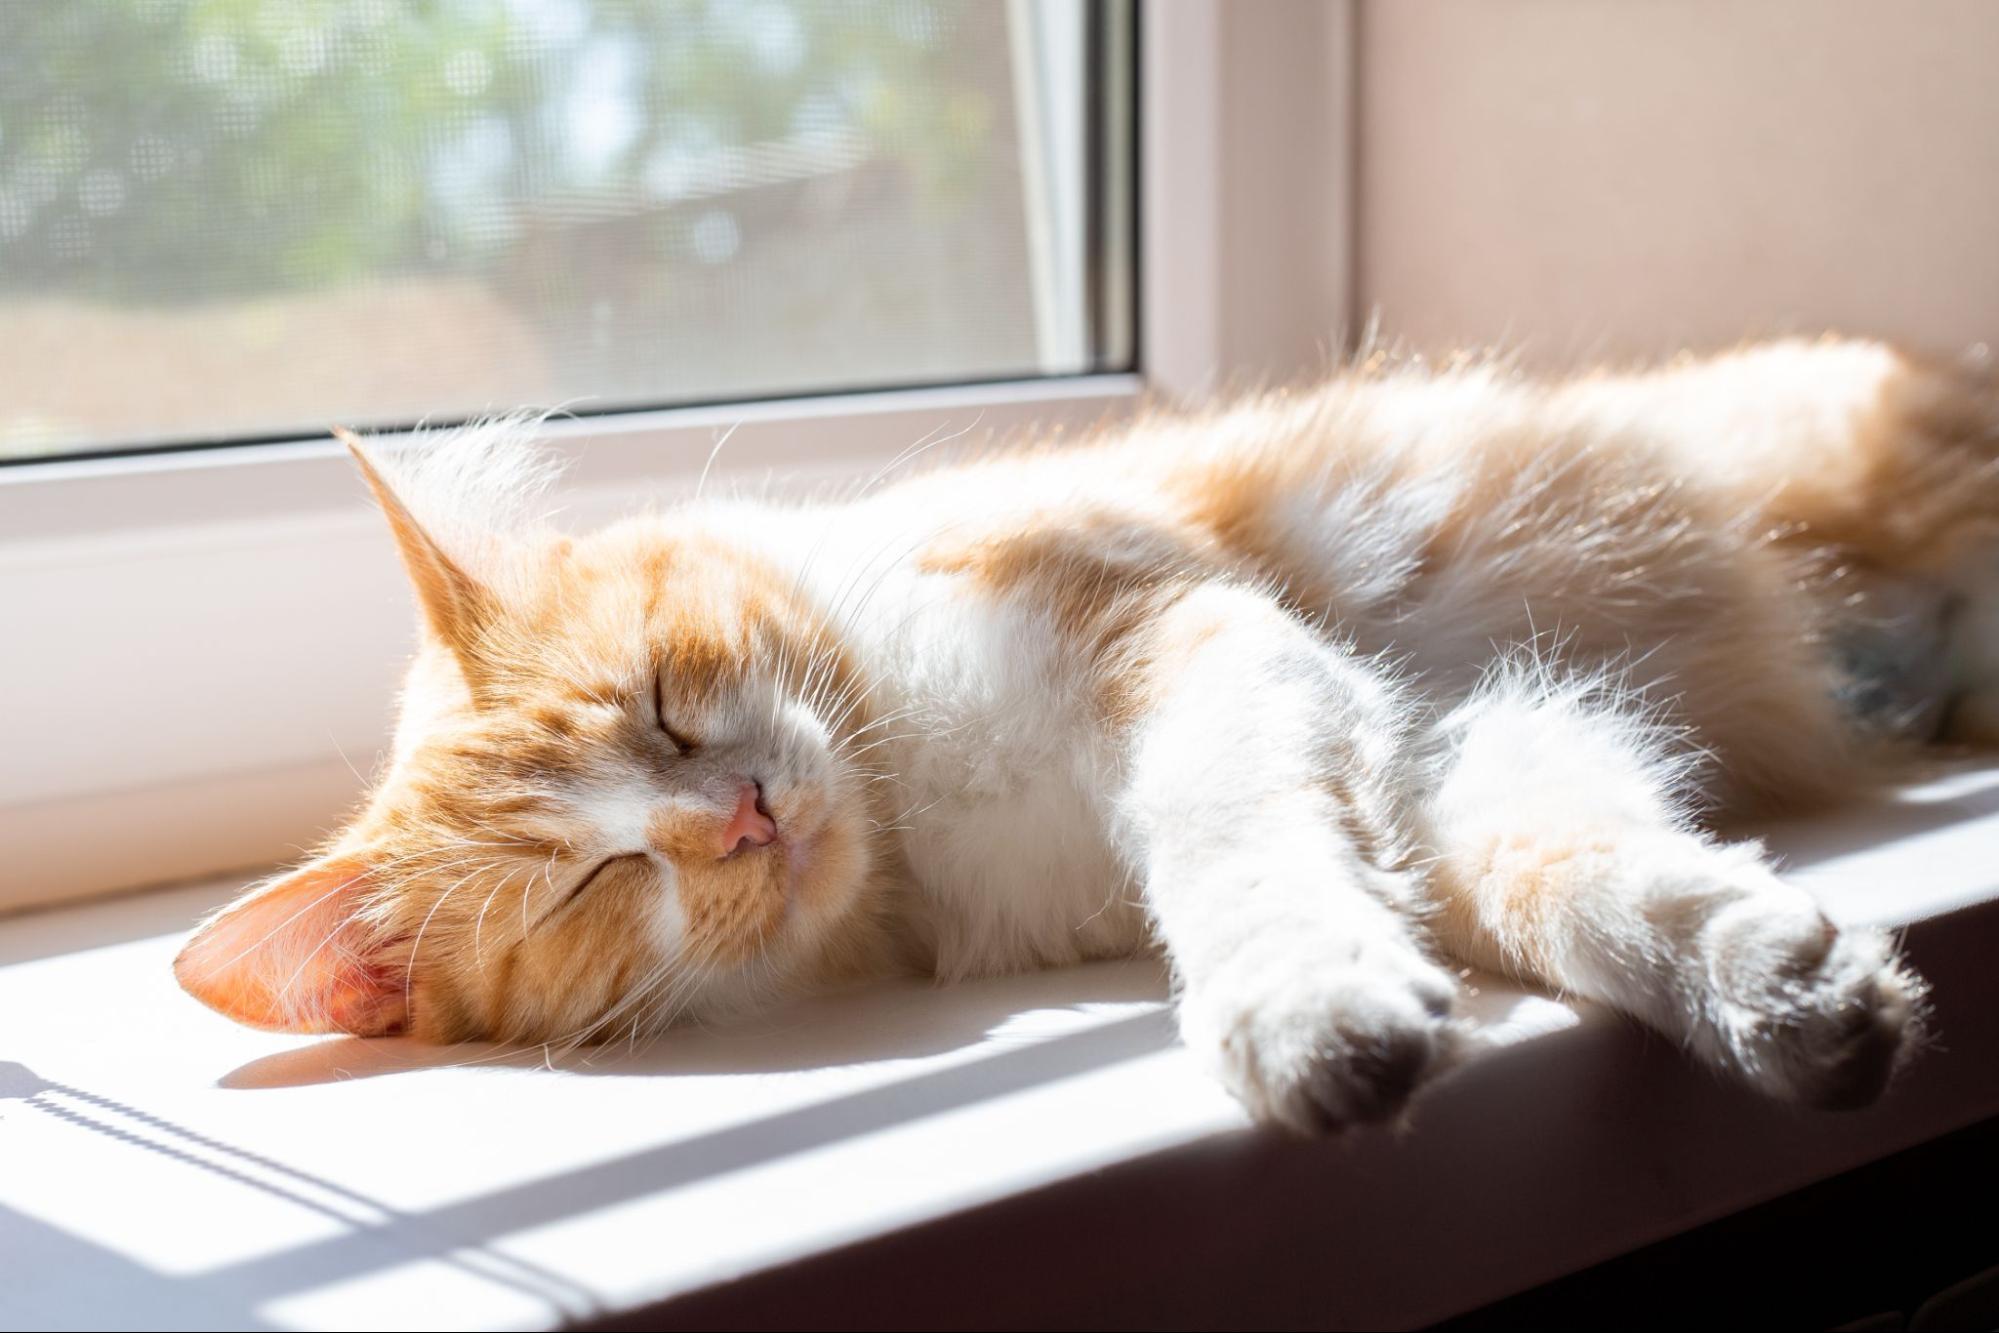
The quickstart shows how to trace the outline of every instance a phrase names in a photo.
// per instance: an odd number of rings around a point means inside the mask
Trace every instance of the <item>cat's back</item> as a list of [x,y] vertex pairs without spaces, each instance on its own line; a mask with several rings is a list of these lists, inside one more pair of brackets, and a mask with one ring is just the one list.
[[1270,589],[1330,636],[1407,662],[1444,695],[1465,690],[1499,647],[1538,642],[1542,629],[1556,630],[1577,656],[1609,664],[1669,639],[1708,640],[1712,624],[1797,575],[1787,557],[1762,549],[1759,524],[1719,469],[1700,467],[1676,421],[1660,409],[1682,376],[1752,388],[1763,379],[1755,365],[1673,367],[1650,375],[1539,382],[1489,361],[1448,367],[1354,368],[1304,390],[1256,395],[1207,412],[1153,414],[1073,443],[1002,452],[904,481],[867,502],[858,531],[908,534],[901,571],[950,617],[979,624],[1001,616],[1024,656],[1057,664],[1089,657],[1159,590],[1217,578]]
[[846,563],[862,568],[855,582],[901,585],[921,614],[975,620],[1024,617],[1047,630],[1050,642],[1089,643],[1159,588],[1216,578],[1277,588],[1299,612],[1339,633],[1385,642],[1419,599],[1478,595],[1479,570],[1555,589],[1575,579],[1575,518],[1623,529],[1593,544],[1597,556],[1623,542],[1637,560],[1656,554],[1646,543],[1668,529],[1685,534],[1685,513],[1656,514],[1663,491],[1687,489],[1670,478],[1669,460],[1643,432],[1563,410],[1550,388],[1482,364],[1443,369],[1349,370],[1306,389],[1258,394],[1200,413],[1155,412],[1074,440],[1011,448],[922,473],[856,501],[841,518]]

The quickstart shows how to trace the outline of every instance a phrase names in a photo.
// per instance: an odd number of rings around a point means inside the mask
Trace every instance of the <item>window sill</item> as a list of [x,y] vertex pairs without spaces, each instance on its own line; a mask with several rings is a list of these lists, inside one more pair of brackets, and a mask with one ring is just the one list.
[[727,1031],[678,1033],[639,1053],[613,1048],[558,1063],[354,1040],[304,1041],[229,1027],[174,990],[167,964],[192,916],[234,889],[233,881],[17,917],[0,930],[0,1006],[14,1034],[0,1072],[0,1119],[9,1165],[0,1178],[0,1251],[10,1256],[6,1322],[19,1326],[538,1327],[579,1320],[950,1325],[1023,1323],[1419,1325],[1465,1310],[1999,1112],[1999,1018],[1988,960],[1999,952],[1999,766],[1969,769],[1875,805],[1768,831],[1770,841],[1840,920],[1906,926],[1910,954],[1933,983],[1941,1040],[1875,1110],[1814,1116],[1765,1105],[1683,1064],[1671,1049],[1607,1015],[1482,980],[1474,1003],[1488,1050],[1421,1103],[1412,1133],[1308,1144],[1257,1134],[1174,1039],[1157,964],[1134,961],[955,987],[892,986],[860,991]]

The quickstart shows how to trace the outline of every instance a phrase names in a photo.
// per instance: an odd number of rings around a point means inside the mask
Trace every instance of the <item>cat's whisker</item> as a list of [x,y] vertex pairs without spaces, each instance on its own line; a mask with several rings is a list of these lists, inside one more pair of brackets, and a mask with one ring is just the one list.
[[[531,931],[529,912],[532,884],[532,878],[523,885],[521,899],[521,934],[524,939]],[[540,869],[541,876],[551,896],[557,895],[557,891],[552,878],[552,871],[556,861],[556,855],[551,853]]]
[[[824,724],[828,734],[842,735],[847,723],[886,682],[884,677],[877,677],[845,703],[840,712],[826,720]],[[880,723],[878,718],[850,732],[844,732],[850,737]]]
[[[273,994],[281,1001],[288,999],[298,990],[300,982],[322,953],[335,944],[345,932],[346,927],[344,923],[324,933],[310,949],[304,951],[289,974],[273,988]],[[330,892],[337,893],[348,887],[353,881],[348,881]],[[322,895],[318,901],[323,901],[327,895]],[[462,861],[453,864],[469,864]]]
[[594,1034],[615,1021],[628,1009],[638,1006],[638,1014],[646,1014],[647,997],[659,986],[677,984],[676,977],[686,974],[696,955],[677,956],[667,953],[638,984],[632,986],[599,1016],[564,1040],[580,1045],[588,1041]]
[[897,452],[858,488],[857,495],[864,496],[906,460],[914,457],[929,446],[947,426],[943,422],[926,432],[915,441]]
[[[486,896],[474,921],[473,939],[474,967],[483,968],[482,936],[483,924],[492,905],[504,888],[513,882],[516,871],[510,870],[498,880]],[[527,867],[530,884],[534,873],[534,866]],[[525,899],[526,887],[524,883],[522,895]]]
[[413,1010],[413,995],[421,945],[427,929],[445,903],[465,884],[470,882],[492,866],[489,862],[457,880],[438,897],[424,917],[412,941],[404,983],[404,1000],[406,1012]]
[[698,479],[693,498],[696,503],[701,500],[710,472],[720,454],[742,425],[742,421],[738,420],[721,432],[708,455]]
[[[928,729],[920,729],[877,738],[856,749],[843,751],[842,757],[850,761],[896,742],[925,737],[935,737],[946,733],[938,730]],[[953,733],[963,728],[952,728]]]
[[892,471],[906,466],[930,451],[950,444],[969,435],[982,424],[985,413],[982,408],[969,424],[957,431],[904,451],[893,460],[870,483],[871,487],[878,484]]
[[[377,866],[362,867],[342,874],[335,883],[271,925],[262,934],[243,946],[237,953],[207,965],[214,971],[222,972],[239,964],[270,944],[296,922],[321,906],[371,880],[379,879],[381,870],[434,854],[432,849],[424,848]],[[247,897],[254,898],[286,877],[279,876],[270,878],[251,888]]]
[[845,733],[844,742],[850,743],[881,727],[894,724],[925,711],[927,705],[920,703],[914,703],[874,718],[868,722]]

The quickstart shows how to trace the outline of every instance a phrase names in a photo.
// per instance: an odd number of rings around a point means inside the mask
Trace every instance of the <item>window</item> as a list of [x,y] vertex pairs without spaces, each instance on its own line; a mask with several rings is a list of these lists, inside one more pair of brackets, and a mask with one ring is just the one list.
[[[0,0],[0,695],[37,701],[10,718],[8,744],[34,761],[0,767],[0,839],[11,855],[0,910],[295,857],[353,797],[379,748],[413,624],[391,549],[329,426],[394,431],[522,405],[562,409],[541,433],[570,467],[560,503],[569,522],[596,521],[695,486],[726,438],[715,477],[882,477],[929,444],[1088,424],[1130,410],[1145,386],[1173,394],[1210,378],[1218,356],[1220,147],[1202,135],[1218,13],[1203,5],[1140,9],[1127,0]],[[1260,317],[1310,290],[1293,282],[1253,287]],[[1295,216],[1295,201],[1238,195],[1247,216]],[[1139,210],[1158,271],[1137,301]],[[1144,124],[1147,194],[1133,191]]]
[[768,0],[17,0],[0,6],[0,408],[0,459],[317,435],[332,423],[384,428],[534,404],[582,413],[851,389],[1092,373],[1131,366],[1130,15],[1119,3]]

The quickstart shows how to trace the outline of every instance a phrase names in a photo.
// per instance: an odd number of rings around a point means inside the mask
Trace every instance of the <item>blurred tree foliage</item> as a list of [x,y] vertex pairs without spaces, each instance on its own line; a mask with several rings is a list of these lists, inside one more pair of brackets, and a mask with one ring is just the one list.
[[520,238],[523,209],[563,200],[610,200],[636,210],[670,197],[693,165],[739,145],[843,135],[894,153],[922,199],[944,208],[969,197],[996,115],[991,94],[952,77],[947,57],[968,11],[949,0],[841,4],[815,0],[0,0],[0,292],[162,303],[329,285],[387,271],[490,265]]

